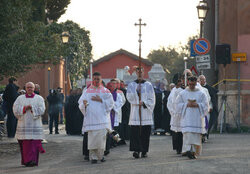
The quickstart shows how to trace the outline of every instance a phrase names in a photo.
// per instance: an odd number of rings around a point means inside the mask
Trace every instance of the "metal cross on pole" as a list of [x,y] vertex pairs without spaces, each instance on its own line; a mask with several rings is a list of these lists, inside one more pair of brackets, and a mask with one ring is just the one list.
[[[141,41],[142,43],[141,36],[142,36],[141,31],[141,26],[146,26],[146,23],[142,23],[142,19],[140,17],[139,22],[140,23],[135,23],[135,26],[139,26],[139,38],[138,43],[139,41],[139,80],[138,78],[139,82],[139,92],[138,90],[139,96],[139,102],[141,102],[141,86],[142,74],[141,59]],[[140,130],[141,128],[141,105],[139,105],[139,110],[140,126]]]

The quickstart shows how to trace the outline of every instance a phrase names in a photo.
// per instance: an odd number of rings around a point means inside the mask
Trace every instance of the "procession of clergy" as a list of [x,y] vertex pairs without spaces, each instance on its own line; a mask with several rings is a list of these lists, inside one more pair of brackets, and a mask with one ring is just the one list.
[[[143,79],[144,70],[137,67],[136,71],[138,79],[130,83],[127,88],[126,97],[121,90],[110,91],[102,85],[101,73],[97,72],[93,73],[93,79],[92,84],[84,88],[82,95],[78,101],[80,109],[84,116],[82,131],[85,135],[84,140],[87,144],[87,149],[89,152],[89,159],[92,164],[105,161],[104,154],[107,137],[112,134],[114,129],[121,121],[121,108],[127,99],[130,104],[130,116],[129,120],[130,132],[130,143],[129,150],[133,152],[133,158],[146,158],[149,148],[151,129],[151,125],[153,125],[153,112],[155,104],[155,94],[154,89],[151,83]],[[207,90],[198,83],[196,77],[191,75],[191,72],[185,70],[185,75],[175,75],[174,80],[176,86],[172,89],[168,99],[167,106],[171,115],[171,124],[173,148],[178,153],[191,159],[195,159],[201,154],[202,140],[202,134],[206,134],[206,123],[209,119],[209,112],[211,105],[209,105],[210,98]],[[22,157],[21,164],[30,167],[38,165],[39,153],[45,153],[41,142],[44,137],[41,117],[45,111],[44,99],[39,95],[34,94],[35,85],[31,82],[25,84],[26,89],[26,94],[18,97],[15,102],[13,108],[14,114],[18,119],[18,123],[16,137],[18,140]],[[187,87],[184,86],[185,78],[186,77]]]

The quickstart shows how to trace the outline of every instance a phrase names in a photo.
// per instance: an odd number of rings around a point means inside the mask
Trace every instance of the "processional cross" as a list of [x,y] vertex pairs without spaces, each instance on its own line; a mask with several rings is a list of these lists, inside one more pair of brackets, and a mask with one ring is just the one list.
[[[138,90],[139,96],[139,103],[141,100],[141,84],[142,74],[141,59],[141,41],[142,43],[141,36],[142,36],[141,31],[141,26],[146,26],[146,23],[142,23],[142,19],[140,17],[139,22],[140,23],[135,23],[135,26],[139,26],[139,41],[138,39],[139,45],[139,80],[138,78],[139,82],[139,92]],[[141,105],[139,105],[139,110],[140,126],[140,131],[141,129]]]

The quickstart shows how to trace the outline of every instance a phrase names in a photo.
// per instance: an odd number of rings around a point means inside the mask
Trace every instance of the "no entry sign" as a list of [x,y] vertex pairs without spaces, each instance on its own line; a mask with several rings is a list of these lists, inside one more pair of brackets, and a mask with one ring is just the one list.
[[199,38],[201,39],[197,39],[193,44],[193,48],[196,54],[197,53],[199,55],[203,55],[207,54],[210,50],[211,46],[209,41],[208,40],[204,38]]

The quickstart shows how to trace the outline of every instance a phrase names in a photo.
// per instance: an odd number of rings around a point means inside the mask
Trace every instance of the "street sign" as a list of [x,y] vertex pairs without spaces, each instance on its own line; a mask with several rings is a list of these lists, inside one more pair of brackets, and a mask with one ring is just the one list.
[[209,41],[208,40],[204,38],[199,38],[201,39],[197,39],[193,44],[193,46],[195,53],[197,53],[199,55],[203,55],[207,54],[210,50],[211,46]]
[[194,39],[190,41],[190,57],[194,57],[197,56],[197,52],[196,54],[193,47],[193,45],[195,41],[195,39]]
[[203,63],[197,63],[196,66],[198,70],[209,69],[211,68],[211,66],[210,62],[207,62]]
[[210,55],[204,55],[200,56],[196,56],[196,63],[209,62],[210,62]]
[[198,73],[195,67],[196,66],[192,66],[190,70],[192,71],[190,72],[194,71],[196,74],[197,76],[198,74]]
[[247,61],[247,57],[246,53],[232,53],[232,61],[239,62],[243,61]]

